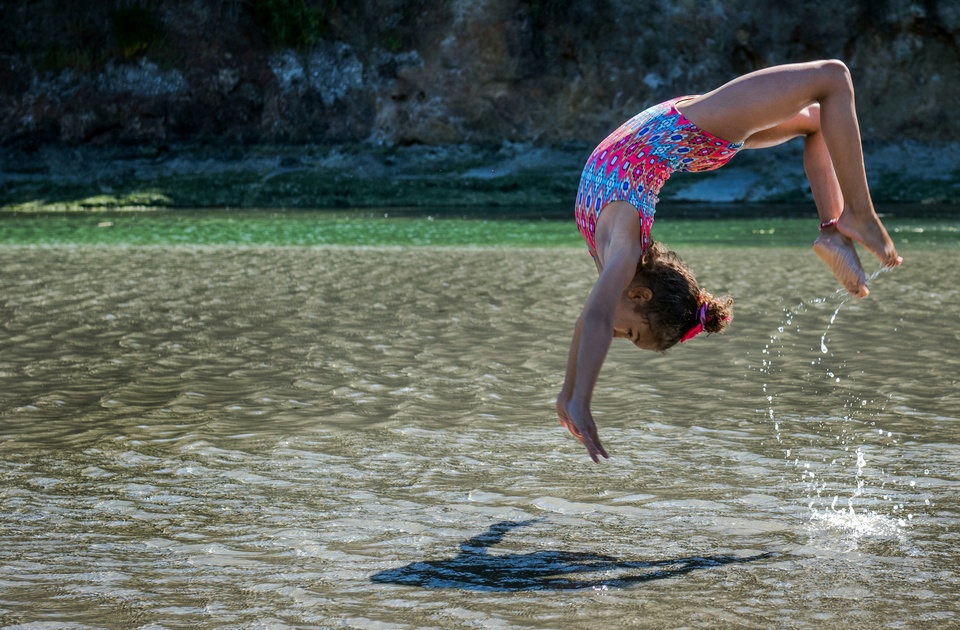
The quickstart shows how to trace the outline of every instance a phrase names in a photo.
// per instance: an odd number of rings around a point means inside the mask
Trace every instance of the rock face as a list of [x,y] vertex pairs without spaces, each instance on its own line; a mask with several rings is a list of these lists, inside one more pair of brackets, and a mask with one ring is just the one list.
[[635,2],[560,0],[370,0],[360,3],[332,0],[156,0],[152,2],[38,1],[0,3],[0,146],[25,150],[43,145],[209,143],[383,143],[389,145],[594,143],[619,122],[651,103],[683,93],[702,92],[745,71],[780,63],[829,57],[844,59],[854,74],[864,140],[885,144],[957,142],[960,130],[960,4],[952,0],[811,0],[787,5],[761,0],[642,0]]

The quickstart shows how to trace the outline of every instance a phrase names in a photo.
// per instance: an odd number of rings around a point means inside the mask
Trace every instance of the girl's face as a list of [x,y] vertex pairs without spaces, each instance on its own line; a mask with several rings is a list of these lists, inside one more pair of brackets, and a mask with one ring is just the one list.
[[650,296],[632,296],[625,293],[618,304],[614,316],[614,338],[626,338],[639,348],[647,350],[657,350],[658,344],[654,338],[646,319],[640,312],[640,305],[647,300]]

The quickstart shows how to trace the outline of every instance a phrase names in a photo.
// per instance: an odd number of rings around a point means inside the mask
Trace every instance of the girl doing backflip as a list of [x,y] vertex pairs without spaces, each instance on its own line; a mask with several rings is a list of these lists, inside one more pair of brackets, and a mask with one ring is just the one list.
[[867,184],[852,82],[848,68],[841,61],[829,60],[772,67],[744,75],[706,94],[673,99],[645,110],[619,127],[593,151],[583,171],[576,202],[576,222],[600,273],[577,321],[569,354],[564,384],[556,403],[561,424],[583,443],[594,462],[608,456],[599,439],[590,408],[593,389],[613,338],[625,337],[641,349],[661,351],[703,332],[721,332],[732,318],[731,299],[713,297],[699,287],[693,275],[675,254],[650,238],[658,191],[673,171],[710,171],[723,165],[740,150],[771,147],[796,137],[804,137],[803,161],[821,223],[813,248],[849,293],[863,298],[869,293],[854,242],[859,243],[890,268],[903,262],[874,209]]

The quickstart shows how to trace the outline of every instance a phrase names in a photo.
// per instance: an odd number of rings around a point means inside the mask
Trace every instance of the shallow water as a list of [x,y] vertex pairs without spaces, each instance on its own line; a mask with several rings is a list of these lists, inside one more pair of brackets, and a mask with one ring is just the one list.
[[681,248],[708,289],[736,296],[736,318],[730,333],[689,343],[660,356],[616,342],[595,394],[594,411],[611,460],[594,466],[581,446],[559,427],[553,411],[572,325],[596,272],[582,248],[0,247],[0,480],[0,624],[36,627],[354,627],[361,628],[796,627],[948,627],[960,624],[960,468],[959,272],[954,248],[904,250],[905,266],[875,278],[868,300],[843,302],[830,275],[806,248]]

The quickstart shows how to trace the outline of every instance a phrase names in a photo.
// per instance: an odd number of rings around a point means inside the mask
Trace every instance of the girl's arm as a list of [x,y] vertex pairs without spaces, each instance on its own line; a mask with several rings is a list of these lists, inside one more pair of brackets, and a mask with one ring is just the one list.
[[614,316],[619,302],[635,274],[641,248],[639,240],[628,239],[610,247],[610,252],[600,276],[590,293],[575,328],[568,359],[565,382],[557,402],[558,414],[563,425],[582,442],[595,462],[599,461],[598,456],[609,457],[600,442],[590,408],[593,390],[612,341],[614,330]]
[[582,311],[575,325],[573,337],[569,351],[563,387],[558,398],[558,406],[562,403],[565,407],[572,396],[576,375],[578,353],[583,321],[583,315]]

